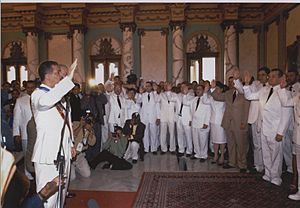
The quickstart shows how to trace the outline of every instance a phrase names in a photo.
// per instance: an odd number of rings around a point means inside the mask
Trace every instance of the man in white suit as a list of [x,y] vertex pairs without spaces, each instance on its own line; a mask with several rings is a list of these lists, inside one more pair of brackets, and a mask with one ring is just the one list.
[[[13,131],[13,135],[17,141],[18,140],[21,139],[22,143],[22,147],[25,159],[26,158],[27,142],[27,124],[31,118],[32,117],[32,113],[30,105],[30,97],[36,87],[36,83],[33,81],[27,81],[26,88],[26,94],[23,96],[17,99],[16,102],[14,109]],[[28,178],[29,180],[33,180],[33,178],[29,171],[27,169],[25,164],[25,174]]]
[[112,132],[114,131],[114,127],[115,125],[120,126],[124,126],[125,122],[125,111],[126,107],[125,98],[122,93],[122,87],[120,83],[114,83],[114,89],[112,93],[111,93],[109,97],[109,101],[110,109],[109,116],[108,120],[109,126],[110,131]]
[[286,131],[289,119],[288,114],[289,109],[281,105],[277,92],[280,88],[279,84],[282,77],[284,73],[279,69],[272,69],[269,75],[269,79],[268,81],[269,85],[264,87],[257,92],[251,92],[249,84],[251,79],[251,75],[246,72],[244,78],[245,84],[244,88],[245,98],[249,100],[258,100],[260,104],[260,113],[262,121],[261,134],[262,148],[263,160],[265,168],[265,173],[263,179],[272,183],[279,186],[282,182],[281,176],[282,170],[282,160],[283,156],[282,149],[282,141]]
[[149,81],[145,83],[145,92],[142,92],[142,88],[141,90],[137,97],[137,101],[141,106],[140,112],[141,122],[145,124],[145,130],[143,140],[144,146],[144,150],[146,153],[149,152],[149,148],[151,149],[150,150],[153,154],[157,154],[158,143],[158,139],[157,134],[159,122],[158,119],[158,109],[159,105],[158,102],[157,93],[153,91],[152,82],[149,82]]
[[191,104],[192,122],[192,132],[194,148],[195,155],[191,158],[193,159],[195,158],[199,159],[200,157],[200,162],[205,162],[208,156],[207,154],[208,148],[208,137],[210,128],[209,123],[210,125],[211,110],[211,106],[203,103],[203,99],[204,87],[203,85],[198,85],[196,88],[196,96],[193,100]]
[[[260,105],[258,100],[252,100],[250,103],[248,118],[248,123],[251,124],[252,136],[253,141],[254,163],[255,170],[258,172],[262,172],[264,169],[262,153],[261,141],[260,130],[261,125],[260,112],[259,107]],[[250,86],[251,93],[252,92],[257,92],[262,88],[268,84],[268,74],[270,73],[270,69],[266,67],[263,67],[259,69],[257,74],[258,80],[254,81],[253,82]],[[243,87],[243,85],[239,79],[240,78],[239,73],[240,72],[236,70],[234,79],[235,77],[234,84],[235,82],[235,87],[240,93],[244,94]]]
[[184,105],[184,103],[188,103],[192,101],[195,97],[189,93],[189,91],[187,83],[182,83],[181,86],[181,94],[180,92],[177,96],[176,110],[177,118],[176,126],[177,128],[177,138],[179,151],[179,156],[183,156],[186,147],[186,154],[189,158],[193,152],[192,132],[191,125],[192,118],[190,105]]
[[160,134],[161,154],[165,154],[168,150],[167,143],[167,132],[169,129],[169,138],[170,144],[169,151],[173,154],[175,154],[176,149],[175,136],[175,116],[176,108],[175,110],[176,101],[176,97],[177,95],[175,93],[171,92],[172,87],[171,83],[167,82],[166,81],[165,87],[165,91],[163,92],[159,95],[160,109]]
[[[300,88],[294,91],[290,91],[290,90],[285,87],[287,87],[287,83],[284,77],[281,81],[280,85],[281,89],[277,91],[282,105],[288,107],[293,107],[294,109],[294,119],[293,144],[293,154],[296,158],[296,165],[293,164],[293,168],[295,165],[297,169],[298,170],[293,172],[293,173],[297,172],[298,177],[298,181],[296,183],[299,188],[300,186],[300,175],[299,177],[300,169]],[[296,193],[292,194],[291,194],[287,197],[293,200],[300,200],[300,190],[296,188]]]
[[[74,86],[72,80],[75,69],[77,65],[77,60],[71,65],[69,75],[60,81],[59,70],[58,63],[51,61],[46,61],[40,64],[38,70],[40,78],[42,82],[41,86],[33,92],[31,96],[33,113],[36,124],[37,134],[36,142],[34,148],[32,158],[32,163],[33,161],[36,175],[36,191],[38,192],[45,186],[47,182],[52,180],[59,175],[58,171],[54,162],[57,158],[61,137],[61,132],[65,122],[65,111],[61,109],[66,108],[66,101],[63,105],[60,101]],[[66,127],[64,131],[63,142],[63,152],[65,159],[65,169],[64,171],[66,178],[67,183],[70,171],[70,161],[72,156],[75,156],[76,152],[73,147],[72,132],[71,117],[69,112],[69,114]],[[44,207],[55,207],[57,203],[57,192],[44,203]],[[63,200],[67,190],[65,187],[63,191]]]

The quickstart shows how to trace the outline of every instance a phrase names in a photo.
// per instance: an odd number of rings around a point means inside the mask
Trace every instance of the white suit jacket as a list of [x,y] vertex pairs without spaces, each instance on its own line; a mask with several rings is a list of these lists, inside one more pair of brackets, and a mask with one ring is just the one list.
[[211,96],[206,93],[204,93],[202,99],[204,104],[207,104],[211,106],[211,114],[210,123],[221,125],[223,117],[225,110],[225,106],[226,106],[225,102],[217,101],[214,100],[212,96]]
[[211,106],[203,103],[203,95],[200,99],[200,101],[197,109],[196,111],[197,102],[199,97],[198,96],[194,98],[191,104],[192,122],[192,127],[195,128],[202,128],[204,124],[209,125],[211,117]]
[[276,134],[282,135],[284,136],[287,128],[290,117],[289,112],[291,108],[285,107],[282,106],[277,92],[281,87],[278,85],[273,87],[273,93],[267,103],[267,99],[271,88],[271,86],[266,86],[257,92],[252,93],[249,86],[245,86],[243,87],[246,99],[251,100],[258,100],[260,104],[260,113],[262,121],[262,133],[266,136],[275,138]]
[[20,135],[22,140],[27,140],[27,124],[30,119],[31,119],[32,115],[32,113],[30,105],[30,96],[27,94],[25,94],[25,95],[17,99],[16,102],[14,109],[13,129],[13,136],[15,136]]
[[138,112],[136,113],[140,113],[140,104],[132,100],[128,99],[126,99],[125,102],[126,102],[125,117],[125,121],[132,118],[132,114]]
[[[61,131],[63,127],[64,120],[60,114],[55,106],[55,104],[61,100],[64,95],[74,87],[73,83],[69,77],[66,77],[58,83],[53,89],[43,84],[33,92],[31,96],[33,113],[36,124],[37,136],[36,142],[34,148],[32,157],[32,161],[43,164],[54,164],[54,160],[56,160],[57,155],[61,138]],[[65,154],[65,159],[71,158],[71,148],[73,145],[72,136],[71,113],[69,113],[69,124],[71,128],[71,133],[69,130],[66,125],[63,141],[63,146]],[[49,90],[49,91],[41,89],[41,88],[45,88]]]
[[[252,100],[250,103],[248,119],[248,123],[251,124],[255,123],[260,117],[260,105],[258,100]],[[264,86],[257,80],[256,80],[250,85],[250,89],[252,93],[257,92]],[[241,80],[234,80],[235,86],[236,89],[242,94],[244,94],[243,85],[240,81]]]
[[[181,120],[182,124],[186,126],[189,125],[190,121],[192,121],[192,118],[190,105],[187,105],[185,104],[191,102],[194,98],[195,97],[189,94],[185,95],[181,93],[178,93],[176,99],[176,113],[177,117],[175,117],[179,120]],[[180,115],[181,103],[182,105],[182,111]]]
[[299,145],[300,145],[300,92],[298,92],[295,96],[291,96],[291,93],[289,92],[285,89],[281,89],[277,91],[282,105],[286,107],[294,107],[294,123],[293,138],[293,142]]
[[148,102],[148,92],[144,92],[146,93],[138,94],[137,95],[137,103],[140,104],[141,108],[140,111],[141,121],[145,124],[149,123],[154,124],[159,117],[159,103],[158,97],[159,95],[155,92],[150,92],[150,99]]
[[174,93],[170,91],[166,92],[163,92],[159,94],[160,110],[160,121],[163,122],[175,122],[176,106],[176,98],[178,96]]
[[119,94],[119,98],[121,103],[121,108],[119,107],[117,99],[117,95],[113,92],[112,92],[109,97],[109,101],[110,109],[108,123],[114,124],[118,124],[121,127],[123,127],[125,123],[125,113],[126,105],[124,96],[120,95]]

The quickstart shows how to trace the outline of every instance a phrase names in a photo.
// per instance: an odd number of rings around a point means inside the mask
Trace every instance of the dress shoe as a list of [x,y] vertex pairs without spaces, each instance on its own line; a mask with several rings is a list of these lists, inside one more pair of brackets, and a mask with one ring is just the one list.
[[137,163],[137,160],[132,160],[132,163],[135,164]]
[[271,181],[269,177],[265,175],[263,175],[262,179],[268,182],[270,182]]
[[298,189],[298,187],[296,185],[292,184],[290,184],[289,189],[289,193],[288,191],[289,195],[293,195],[297,193]]
[[271,180],[271,183],[277,186],[280,186],[282,182],[277,180]]
[[68,192],[66,196],[66,198],[73,198],[77,195],[75,193],[69,192]]
[[199,159],[197,158],[193,155],[189,158],[192,160]]
[[96,164],[95,166],[92,162],[88,162],[89,165],[92,170],[95,170],[96,168]]
[[167,153],[162,151],[161,151],[162,152],[159,154],[163,155]]
[[178,153],[177,156],[180,157],[184,156],[184,153]]
[[200,163],[204,163],[206,160],[207,159],[201,158],[200,159]]
[[214,159],[213,161],[212,159],[211,164],[216,164],[217,163]]
[[173,155],[175,155],[177,153],[174,151],[169,152]]
[[292,200],[298,200],[296,201],[300,200],[300,192],[299,190],[296,194],[290,195],[287,197]]
[[186,154],[186,157],[191,157],[191,154]]
[[223,167],[223,169],[229,169],[234,168],[234,167],[228,164],[224,164]]
[[240,168],[240,173],[247,173],[247,169],[243,168],[241,170]]
[[157,152],[155,151],[151,153],[154,155],[157,155]]

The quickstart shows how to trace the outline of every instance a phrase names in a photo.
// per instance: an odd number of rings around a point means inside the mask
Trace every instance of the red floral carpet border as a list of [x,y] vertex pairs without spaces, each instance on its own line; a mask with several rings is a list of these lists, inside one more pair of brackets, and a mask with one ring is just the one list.
[[279,187],[263,181],[260,176],[247,174],[233,173],[210,173],[188,172],[166,173],[146,172],[143,176],[134,205],[134,207],[141,208],[207,208],[280,208],[300,208],[300,202],[292,201],[287,198],[287,192],[283,187]]

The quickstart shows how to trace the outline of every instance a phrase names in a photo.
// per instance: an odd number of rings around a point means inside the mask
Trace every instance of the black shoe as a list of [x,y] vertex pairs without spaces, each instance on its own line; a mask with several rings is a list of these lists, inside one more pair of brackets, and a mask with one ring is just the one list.
[[75,193],[69,192],[68,192],[66,196],[66,198],[73,198],[77,195]]
[[240,168],[240,173],[247,173],[247,169],[243,168],[241,170]]
[[110,168],[110,164],[108,163],[107,163],[103,165],[102,168],[103,169],[109,169]]
[[191,160],[195,160],[199,158],[196,158],[193,154],[190,158]]
[[180,157],[184,156],[184,153],[178,153],[177,156]]
[[163,155],[167,153],[162,151],[161,151],[162,152],[159,154]]
[[135,164],[137,163],[137,160],[132,160],[132,163]]
[[200,163],[204,163],[206,160],[207,159],[201,158],[200,161]]
[[216,161],[213,160],[212,162],[211,160],[211,164],[216,164]]
[[169,152],[173,155],[175,155],[177,153],[174,151]]
[[191,157],[191,154],[186,154],[186,157]]
[[256,168],[253,167],[249,169],[249,172],[252,174],[257,174],[258,172]]
[[151,153],[154,155],[157,155],[157,152],[155,151]]
[[234,167],[228,164],[224,164],[223,167],[223,169],[229,169],[234,168]]
[[88,162],[89,165],[92,170],[95,170],[96,168],[96,164],[95,166],[92,162]]

